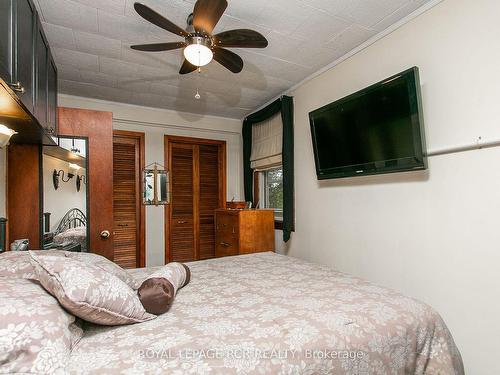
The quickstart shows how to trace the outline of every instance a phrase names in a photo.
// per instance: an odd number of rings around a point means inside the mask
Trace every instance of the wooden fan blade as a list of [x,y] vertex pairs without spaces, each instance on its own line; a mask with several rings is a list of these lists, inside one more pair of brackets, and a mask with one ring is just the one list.
[[190,73],[197,70],[198,67],[190,63],[185,59],[180,69],[179,74],[183,74],[182,75]]
[[222,16],[224,12],[228,5],[227,0],[198,0],[195,5],[193,13],[193,26],[197,32],[204,32],[208,34],[211,34],[216,25]]
[[187,43],[183,42],[172,42],[170,43],[161,43],[151,44],[133,45],[129,48],[131,48],[135,50],[149,52],[156,52],[173,50],[185,47]]
[[242,71],[244,65],[243,61],[240,56],[239,56],[233,52],[223,48],[216,47],[214,50],[214,59],[222,65],[229,70],[234,73],[238,73]]
[[177,35],[184,37],[188,35],[187,31],[186,31],[173,23],[152,9],[145,5],[140,3],[134,3],[134,7],[138,14],[146,20],[156,25],[157,26]]
[[214,36],[214,40],[217,46],[222,47],[249,48],[265,48],[268,46],[268,42],[266,38],[262,35],[254,30],[244,29],[237,29],[235,30],[229,30],[218,34]]

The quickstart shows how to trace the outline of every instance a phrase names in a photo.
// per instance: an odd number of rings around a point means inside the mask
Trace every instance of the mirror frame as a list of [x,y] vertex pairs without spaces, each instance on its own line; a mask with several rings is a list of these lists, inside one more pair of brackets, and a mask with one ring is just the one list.
[[[86,217],[86,244],[87,252],[92,252],[90,248],[90,223],[91,217],[89,207],[90,200],[89,189],[90,180],[88,171],[89,163],[89,137],[84,136],[58,135],[52,138],[61,139],[59,138],[72,139],[85,140],[85,177],[86,189],[85,193],[86,211],[85,213]],[[44,235],[44,186],[43,163],[43,147],[41,144],[39,154],[39,160],[40,166],[39,170],[40,192],[40,211],[39,215],[40,219],[40,246],[43,251]],[[60,142],[56,142],[58,146]],[[45,147],[51,147],[50,145]]]
[[[158,169],[158,164],[153,162],[154,166],[152,169],[146,167],[143,171],[143,205],[153,205],[157,206],[162,205],[167,205],[170,203],[169,180],[170,176],[168,170],[164,169]],[[165,185],[166,199],[161,201],[161,192],[158,192],[158,175],[165,175]],[[147,181],[147,175],[151,174],[153,175],[153,184],[152,189],[148,188]],[[146,199],[147,192],[152,190],[153,196],[153,200]]]

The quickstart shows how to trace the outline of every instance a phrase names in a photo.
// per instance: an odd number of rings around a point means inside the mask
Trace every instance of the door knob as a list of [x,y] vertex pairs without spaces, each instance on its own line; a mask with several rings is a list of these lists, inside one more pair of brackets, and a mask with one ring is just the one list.
[[107,230],[103,230],[100,234],[101,238],[105,239],[109,237],[110,237],[110,232]]

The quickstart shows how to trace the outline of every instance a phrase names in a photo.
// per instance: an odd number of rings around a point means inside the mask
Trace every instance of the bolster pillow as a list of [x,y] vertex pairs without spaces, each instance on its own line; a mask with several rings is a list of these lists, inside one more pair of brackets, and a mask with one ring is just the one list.
[[140,300],[144,308],[149,314],[160,315],[167,312],[174,300],[177,290],[188,284],[191,276],[189,268],[185,265],[181,263],[174,262],[166,265],[146,278],[142,283],[137,292]]

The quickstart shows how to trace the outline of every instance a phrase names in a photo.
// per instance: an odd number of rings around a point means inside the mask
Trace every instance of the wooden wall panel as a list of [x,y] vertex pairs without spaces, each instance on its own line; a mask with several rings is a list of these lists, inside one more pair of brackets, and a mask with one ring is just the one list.
[[40,177],[40,145],[23,145],[13,144],[8,147],[7,165],[7,212],[8,224],[7,249],[10,249],[10,243],[17,239],[29,239],[30,245],[30,249],[40,249],[40,231],[41,227],[40,210],[40,196],[41,192]]
[[[90,251],[104,256],[111,260],[114,260],[113,239],[113,133],[112,113],[89,110],[59,107],[58,112],[59,136],[74,136],[87,137],[89,145],[88,166],[88,181],[87,188],[89,192],[89,202],[88,213],[90,225]],[[100,233],[107,229],[112,235],[108,238],[101,238]]]

